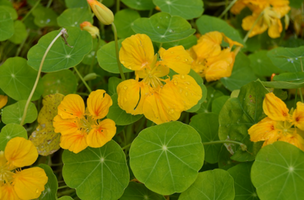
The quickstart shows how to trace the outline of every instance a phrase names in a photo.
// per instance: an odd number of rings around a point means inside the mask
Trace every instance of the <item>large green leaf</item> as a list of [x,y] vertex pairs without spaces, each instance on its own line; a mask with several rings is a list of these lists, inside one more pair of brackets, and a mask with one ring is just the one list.
[[57,195],[58,182],[56,177],[51,167],[45,164],[39,164],[38,166],[44,170],[48,178],[48,181],[44,187],[45,187],[45,190],[43,191],[42,192],[38,199],[39,200],[47,200],[56,199]]
[[22,21],[16,20],[14,23],[14,35],[8,39],[10,40],[10,41],[16,44],[20,44],[27,38],[28,34],[27,29],[26,31],[26,27]]
[[145,184],[147,188],[160,194],[166,195],[184,191],[194,182],[198,174],[198,170],[202,167],[204,160],[204,149],[199,134],[191,127],[180,122],[175,121],[147,128],[140,132],[133,142],[130,149],[130,166],[136,178],[141,182]]
[[130,182],[123,195],[120,199],[121,200],[143,200],[147,199],[156,200],[165,200],[164,196],[157,194],[153,192],[148,189],[142,184],[134,182]]
[[143,115],[134,115],[127,113],[119,107],[118,102],[118,95],[117,93],[111,96],[113,103],[114,104],[110,107],[109,112],[107,115],[107,118],[112,119],[115,123],[117,125],[126,125],[131,124],[139,120]]
[[303,71],[303,68],[304,64],[302,60],[304,56],[304,46],[301,46],[297,48],[288,48],[280,47],[270,50],[267,54],[275,66],[286,72],[299,72]]
[[153,0],[120,0],[129,7],[136,10],[149,10],[154,8],[155,6],[152,1]]
[[132,29],[137,33],[141,33],[146,34],[150,37],[152,41],[161,43],[170,42],[181,40],[188,37],[194,33],[195,31],[187,21],[181,17],[177,16],[171,16],[170,14],[161,12],[156,14],[155,14],[149,18],[140,18],[135,21],[134,22],[134,26],[132,26]]
[[67,150],[64,151],[62,159],[64,164],[62,173],[65,181],[68,186],[75,189],[80,199],[87,200],[117,200],[123,193],[129,182],[129,172],[126,161],[125,154],[117,143],[112,140],[100,148],[87,148],[79,153],[75,154]]
[[[203,143],[206,142],[218,141],[219,140],[218,133],[218,125],[219,127],[218,120],[218,115],[213,113],[202,113],[192,117],[189,125],[193,127],[200,135]],[[219,153],[221,148],[221,144],[211,144],[209,145],[204,145],[206,155],[205,158],[206,162],[213,163],[217,163],[218,161]]]
[[8,9],[12,9],[10,7],[6,6],[0,6],[0,41],[3,41],[8,39],[13,36],[14,32],[14,24],[13,17],[9,11]]
[[88,22],[93,23],[92,15],[90,11],[87,7],[83,7],[79,8],[71,8],[66,10],[57,18],[57,22],[59,26],[64,27],[79,27],[80,24],[85,21],[90,21]]
[[[85,55],[91,51],[92,47],[92,38],[90,34],[86,31],[81,31],[80,28],[72,27],[68,27],[67,32],[69,36],[67,39],[68,44],[67,46],[62,38],[58,38],[48,53],[45,59],[42,70],[44,72],[52,72],[70,68],[80,63]],[[52,31],[41,38],[36,45],[31,48],[28,53],[28,64],[38,71],[40,63],[45,52],[52,40],[58,35],[59,31]]]
[[35,9],[34,9],[32,13],[35,18],[34,19],[35,24],[40,27],[53,26],[57,26],[57,24],[56,19],[58,15],[57,14],[53,9],[44,7],[43,6],[39,6]]
[[[24,111],[25,106],[26,104],[26,100],[21,100],[23,101],[19,101],[11,105],[7,106],[3,109],[2,115],[2,119],[3,123],[8,124],[13,123],[20,124]],[[37,119],[37,110],[35,104],[34,104],[31,102],[30,101],[26,115],[25,119],[22,125],[26,123],[31,123]]]
[[203,11],[204,11],[203,6],[203,1],[199,0],[186,0],[188,1],[182,0],[165,0],[167,1],[161,0],[153,0],[154,4],[160,8],[162,12],[166,12],[172,15],[176,15],[188,20],[191,19],[196,18],[202,15]]
[[234,179],[235,195],[235,199],[233,200],[245,200],[243,199],[250,200],[257,200],[259,199],[257,195],[256,190],[251,181],[250,176],[251,169],[252,163],[247,163],[241,163],[229,169],[228,170],[228,171],[233,178]]
[[279,141],[267,146],[263,147],[257,155],[255,162],[253,164],[251,171],[251,179],[254,186],[256,187],[258,195],[261,200],[267,200],[271,199],[284,200],[290,199],[291,200],[302,200],[304,195],[304,189],[303,191],[304,183],[304,161],[304,152],[291,144]]
[[244,44],[242,39],[240,36],[239,32],[236,30],[230,25],[225,21],[216,17],[206,15],[202,15],[196,22],[196,24],[200,33],[203,34],[213,31],[218,31],[223,33],[229,38],[242,44]]
[[115,14],[114,23],[116,26],[117,30],[117,34],[119,38],[126,38],[136,33],[130,28],[135,24],[133,23],[136,19],[140,18],[140,14],[137,11],[129,9],[125,9],[120,11]]
[[251,82],[241,88],[240,92],[237,98],[231,98],[227,100],[220,113],[219,118],[219,138],[222,140],[232,140],[241,142],[247,145],[247,151],[243,151],[239,145],[233,144],[226,144],[228,150],[233,154],[232,159],[243,162],[253,160],[258,150],[258,145],[250,141],[248,131],[249,128],[256,123],[258,123],[261,119],[265,117],[265,114],[263,113],[262,104],[265,94],[268,92],[260,82]]
[[15,137],[22,137],[26,139],[28,139],[27,131],[26,131],[24,127],[18,124],[17,124],[12,123],[5,126],[1,129],[0,138],[0,151],[4,151],[6,145],[9,140]]
[[227,171],[220,169],[214,169],[216,170],[201,172],[203,173],[199,173],[198,177],[194,183],[184,192],[181,194],[178,200],[234,200],[235,193],[234,190],[233,179],[229,174]]
[[[8,58],[5,62],[0,68],[0,88],[10,97],[16,100],[24,100],[28,98],[33,86],[34,86],[35,80],[37,76],[37,71],[28,66],[25,59],[20,57],[14,57],[12,58]],[[42,93],[42,89],[41,84],[38,84],[39,87],[36,90],[33,96],[32,100],[36,100],[39,99]]]

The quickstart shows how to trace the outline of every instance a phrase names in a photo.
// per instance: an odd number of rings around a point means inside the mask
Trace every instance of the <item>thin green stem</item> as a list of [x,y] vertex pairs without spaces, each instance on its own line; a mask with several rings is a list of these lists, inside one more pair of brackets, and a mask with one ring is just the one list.
[[120,8],[120,0],[117,0],[116,3],[116,13],[119,12]]
[[97,53],[100,43],[100,39],[101,41],[100,37],[97,37],[97,41],[98,39],[97,44],[97,45],[94,52],[94,55],[91,62],[90,68],[90,72],[93,72],[94,62],[96,58]]
[[264,13],[264,11],[260,13],[260,14],[255,21],[250,29],[247,33],[243,40],[244,44],[248,39],[250,34],[257,23],[260,19]]
[[220,18],[222,18],[230,9],[235,3],[237,0],[233,0],[225,9],[221,14],[219,17]]
[[119,53],[118,42],[117,35],[117,31],[116,27],[114,23],[112,23],[112,29],[114,34],[115,44],[116,58],[118,67],[121,77],[122,80],[125,80],[125,76],[122,69],[121,64],[119,60]]
[[207,145],[218,144],[229,143],[236,144],[240,145],[243,151],[246,151],[247,150],[247,146],[246,145],[242,143],[237,141],[227,140],[218,140],[220,141],[205,142],[203,142],[203,145]]
[[53,1],[54,0],[49,0],[47,6],[45,7],[49,8],[51,5]]
[[69,186],[66,185],[58,187],[58,190],[62,189],[69,188]]
[[49,51],[57,39],[67,31],[63,28],[59,33],[52,41],[49,45],[44,54],[41,61],[38,71],[36,79],[34,85],[30,94],[27,100],[24,110],[22,118],[20,122],[20,125],[23,125],[27,112],[28,108],[34,93],[39,81],[42,68],[46,57]]
[[32,12],[39,4],[41,0],[38,0],[36,3],[31,9],[21,20],[22,22],[25,21],[25,20]]
[[[16,52],[15,56],[17,57],[18,56],[26,41],[28,37],[28,35],[19,46]],[[28,34],[29,36],[29,29],[27,29]]]
[[90,88],[80,73],[77,69],[75,65],[74,67],[73,67],[75,71],[83,83],[91,94],[92,91],[91,88]]
[[152,16],[154,8],[152,8],[149,12],[149,17]]
[[124,150],[131,146],[131,143],[129,143],[129,144],[124,146],[123,148],[122,146],[122,150]]

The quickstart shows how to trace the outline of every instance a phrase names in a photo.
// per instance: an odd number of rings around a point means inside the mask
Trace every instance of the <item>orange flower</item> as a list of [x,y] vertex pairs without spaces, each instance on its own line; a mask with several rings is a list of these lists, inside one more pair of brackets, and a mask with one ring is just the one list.
[[80,152],[88,146],[97,148],[102,146],[112,139],[116,132],[116,127],[114,121],[110,119],[100,120],[108,114],[109,108],[112,104],[112,100],[110,96],[103,90],[92,91],[87,100],[87,109],[85,110],[84,102],[80,96],[75,94],[71,94],[66,96],[63,100],[58,107],[58,114],[59,115],[55,116],[53,124],[56,132],[61,134],[61,139],[60,146],[64,149],[68,149],[73,152],[76,153]]
[[4,107],[7,103],[8,99],[8,97],[4,95],[0,95],[0,109]]

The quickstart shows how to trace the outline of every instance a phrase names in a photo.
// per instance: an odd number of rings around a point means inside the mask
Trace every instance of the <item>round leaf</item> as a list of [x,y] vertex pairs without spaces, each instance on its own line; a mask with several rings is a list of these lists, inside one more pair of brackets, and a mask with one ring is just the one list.
[[76,0],[78,1],[72,0],[65,0],[65,3],[68,8],[73,8],[84,7],[88,7],[88,4],[86,0]]
[[63,176],[65,181],[68,186],[75,189],[80,199],[87,200],[95,199],[96,200],[117,200],[123,193],[129,182],[129,171],[126,162],[125,154],[117,143],[112,140],[102,147],[100,148],[87,148],[79,153],[75,154],[69,151],[65,150],[63,154]]
[[155,6],[152,1],[153,0],[120,0],[129,7],[134,9],[137,10],[149,10],[154,8]]
[[132,29],[137,33],[142,33],[148,35],[151,39],[152,41],[161,43],[170,42],[181,40],[188,37],[194,33],[195,31],[188,22],[188,21],[178,16],[171,16],[170,14],[161,12],[156,14],[155,14],[149,18],[140,18],[135,21],[134,22],[134,26],[132,26]]
[[[20,124],[23,114],[26,102],[26,100],[21,100],[23,101],[18,101],[17,103],[7,106],[3,109],[2,115],[2,119],[3,123],[8,124],[13,123]],[[27,123],[31,123],[35,121],[37,118],[37,110],[35,106],[32,102],[30,102],[25,119],[22,125]]]
[[114,23],[116,26],[117,30],[117,34],[119,38],[126,38],[136,33],[130,28],[135,24],[133,23],[136,19],[140,18],[140,16],[138,12],[130,9],[125,9],[120,11],[115,14]]
[[22,22],[18,20],[17,19],[14,23],[14,34],[9,40],[14,43],[16,44],[20,44],[27,38],[28,34],[27,29],[26,31],[26,27],[23,22]]
[[256,187],[258,195],[262,200],[273,199],[284,199],[301,200],[304,195],[304,189],[303,191],[304,184],[303,180],[304,174],[304,161],[304,152],[299,149],[293,145],[283,142],[276,142],[262,148],[257,155],[252,167],[251,172],[251,179],[254,186]]
[[10,13],[10,12],[6,9],[11,7],[4,6],[0,6],[0,41],[3,41],[8,39],[13,36],[14,32],[14,25],[13,18]]
[[[37,75],[37,71],[36,71],[26,64],[26,59],[19,57],[14,57],[12,58],[8,58],[5,62],[0,68],[0,87],[7,95],[16,100],[24,100],[28,98],[36,79]],[[42,92],[41,91],[42,88],[37,88],[32,99],[32,100],[36,100],[40,98]]]
[[57,26],[56,20],[57,16],[57,14],[53,9],[40,6],[39,6],[35,9],[34,9],[32,13],[35,18],[34,19],[35,24],[40,27],[53,26]]
[[79,27],[81,23],[85,21],[90,21],[88,22],[93,23],[92,15],[90,11],[87,7],[83,7],[79,8],[73,8],[65,10],[57,19],[57,22],[59,26],[64,27]]
[[142,184],[134,182],[130,182],[123,195],[120,199],[121,200],[141,200],[145,199],[158,200],[165,200],[164,196],[162,196],[153,192],[149,190]]
[[133,123],[139,120],[142,116],[143,115],[134,115],[126,113],[126,112],[119,107],[118,102],[118,97],[117,93],[111,97],[113,102],[113,105],[110,107],[109,112],[107,115],[107,118],[112,119],[115,123],[117,125],[128,125]]
[[180,122],[174,121],[175,122],[170,122],[148,128],[140,132],[133,142],[130,149],[130,166],[136,178],[143,183],[151,190],[160,194],[166,195],[184,191],[194,182],[197,177],[198,171],[202,166],[204,161],[204,148],[201,142],[201,139],[198,133],[191,127]]
[[201,172],[203,173],[199,173],[198,177],[194,183],[184,192],[180,195],[179,200],[221,200],[234,200],[235,193],[234,190],[234,185],[233,183],[234,181],[227,171],[220,169],[214,169],[216,170]]
[[4,151],[6,145],[9,140],[15,137],[22,137],[26,139],[28,139],[27,132],[24,127],[18,124],[12,124],[14,123],[10,124],[9,124],[3,127],[0,134],[0,151]]
[[42,192],[38,199],[39,200],[47,200],[56,199],[57,195],[57,191],[58,185],[57,179],[50,166],[43,164],[39,164],[38,166],[44,170],[48,178],[48,181],[45,186],[45,190],[43,191]]
[[203,8],[203,1],[199,0],[186,0],[188,1],[182,0],[165,0],[167,1],[161,0],[153,0],[154,4],[159,7],[162,12],[166,12],[172,15],[176,15],[188,20],[191,19],[196,18],[202,15],[204,9]]
[[73,200],[73,198],[69,196],[64,196],[58,199],[59,200]]
[[[67,39],[68,46],[62,38],[58,38],[48,53],[45,59],[42,70],[44,72],[52,72],[70,68],[80,63],[85,55],[91,51],[92,47],[92,38],[90,34],[86,31],[82,31],[78,28],[74,27],[68,27],[67,30],[69,36]],[[31,48],[28,53],[28,64],[38,71],[40,63],[45,52],[52,40],[58,35],[59,31],[52,31],[41,38],[36,45]]]

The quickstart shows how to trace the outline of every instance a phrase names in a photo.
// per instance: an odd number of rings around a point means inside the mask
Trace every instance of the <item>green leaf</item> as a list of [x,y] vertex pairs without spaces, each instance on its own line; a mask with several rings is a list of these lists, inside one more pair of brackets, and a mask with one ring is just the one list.
[[259,51],[249,55],[248,57],[250,61],[250,65],[256,75],[263,76],[270,76],[274,73],[279,73],[283,71],[281,70],[275,66],[274,65],[271,61],[269,57],[267,55],[268,51],[264,50],[260,50],[262,51]]
[[261,119],[265,117],[262,107],[262,103],[265,95],[268,92],[260,82],[251,82],[241,88],[238,98],[231,98],[227,100],[220,113],[219,118],[219,136],[220,140],[232,140],[241,142],[247,146],[247,151],[242,151],[239,145],[233,144],[226,144],[227,149],[233,154],[232,159],[243,162],[246,161],[250,161],[254,159],[256,152],[254,143],[250,141],[249,137],[248,130],[253,124],[258,123]]
[[244,53],[240,52],[239,52],[236,57],[231,76],[222,78],[220,80],[226,88],[227,88],[232,91],[238,89],[239,89],[244,85],[245,85],[250,82],[256,80],[257,78],[254,74],[250,66],[250,62],[248,58]]
[[112,96],[112,95],[117,93],[117,90],[116,89],[119,83],[123,81],[119,78],[115,77],[110,77],[108,81],[108,94]]
[[118,102],[118,94],[116,93],[111,96],[113,103],[114,104],[110,107],[109,112],[107,115],[107,118],[112,119],[115,123],[117,125],[128,125],[133,123],[139,120],[143,115],[134,115],[127,113],[119,107]]
[[44,91],[42,95],[45,96],[51,94],[61,93],[61,94],[65,95],[73,93],[75,93],[77,88],[78,83],[75,75],[69,70],[62,70],[58,72],[49,73],[43,76],[41,80],[42,83],[44,87]]
[[197,44],[197,37],[193,35],[190,36],[184,39],[177,41],[165,43],[163,44],[163,48],[168,49],[175,46],[182,45],[185,49],[189,49],[193,46]]
[[196,22],[196,26],[197,25],[199,31],[202,35],[209,32],[214,31],[218,31],[223,33],[229,38],[242,44],[244,44],[244,43],[238,31],[236,30],[230,25],[225,21],[216,17],[206,15],[202,15]]
[[156,14],[155,14],[149,18],[140,18],[135,21],[134,22],[134,26],[132,26],[132,29],[137,33],[142,33],[148,35],[151,39],[152,41],[161,43],[178,41],[188,37],[196,31],[190,27],[192,26],[184,19],[178,16],[171,16],[170,14],[161,12]]
[[299,81],[303,82],[304,80],[304,72],[295,72],[291,73],[282,73],[278,75],[275,75],[273,78],[274,81],[290,81],[301,82]]
[[20,44],[27,38],[28,34],[27,29],[26,31],[26,27],[23,22],[22,22],[18,20],[17,19],[14,23],[14,34],[10,39],[9,37],[9,41],[11,41],[11,42],[16,44]]
[[[100,67],[106,71],[111,73],[115,73],[119,74],[120,73],[117,65],[117,62],[115,50],[115,42],[113,41],[105,45],[100,48],[97,52],[97,59]],[[130,72],[132,71],[126,68],[121,64],[122,68],[123,68],[123,72]],[[118,43],[118,47],[120,50],[121,46],[121,42],[124,40],[119,40]]]
[[[92,38],[90,34],[86,31],[82,31],[78,28],[74,27],[68,27],[67,30],[69,36],[67,39],[69,46],[65,44],[64,40],[62,38],[58,38],[48,53],[45,59],[42,70],[44,72],[53,72],[62,70],[70,68],[79,64],[82,60],[85,55],[91,51],[92,47]],[[52,31],[41,38],[36,45],[31,48],[28,53],[28,64],[38,71],[40,63],[45,52],[52,40],[58,35],[59,31]]]
[[0,41],[3,41],[8,39],[13,36],[15,30],[14,29],[14,22],[12,17],[10,13],[10,12],[6,9],[10,7],[4,6],[0,6]]
[[220,169],[224,169],[226,170],[236,165],[237,163],[237,162],[231,159],[231,155],[230,153],[224,145],[222,145],[221,148],[219,155],[219,159],[218,166]]
[[275,66],[281,69],[282,71],[287,72],[299,72],[303,71],[303,63],[302,59],[304,55],[304,46],[300,46],[302,47],[294,48],[288,48],[280,47],[270,50],[267,54],[267,55],[271,60]]
[[[37,71],[28,66],[25,59],[20,57],[13,57],[7,59],[4,64],[0,68],[0,88],[10,97],[16,100],[23,100],[28,99],[30,93],[35,82],[37,75]],[[41,84],[38,84],[38,87],[35,92],[33,96],[32,100],[36,100],[39,99],[42,93],[43,89]]]
[[[26,102],[26,100],[21,100],[23,101],[18,101],[18,102],[11,105],[7,106],[3,109],[2,115],[2,119],[3,123],[8,124],[13,123],[20,124],[23,114]],[[27,123],[31,123],[35,121],[37,118],[37,110],[35,106],[32,102],[30,102],[24,122],[22,125]]]
[[154,8],[155,6],[152,1],[153,0],[121,0],[124,4],[133,9],[138,10],[150,10]]
[[290,6],[294,8],[299,8],[300,10],[302,3],[303,5],[303,1],[301,0],[290,0],[289,3],[290,1]]
[[35,9],[34,9],[32,13],[35,18],[34,19],[34,23],[38,26],[42,28],[42,27],[53,26],[57,26],[56,18],[59,16],[57,14],[53,9],[40,6],[39,6]]
[[[190,122],[189,125],[193,127],[200,135],[203,143],[206,142],[210,142],[217,141],[219,140],[218,133],[218,125],[219,127],[218,119],[218,115],[213,113],[202,113],[196,115],[192,117]],[[208,145],[204,145],[205,152],[206,156],[205,157],[205,161],[209,163],[217,163],[218,161],[219,154],[221,147],[222,144],[212,144]]]
[[252,183],[251,182],[250,175],[252,163],[241,163],[229,169],[228,170],[228,171],[233,178],[234,179],[235,195],[235,199],[233,200],[245,200],[243,199],[250,200],[257,200],[259,199],[257,195],[256,190]]
[[42,192],[38,199],[39,200],[47,200],[56,199],[57,197],[58,182],[56,177],[51,167],[45,164],[39,164],[38,166],[44,170],[48,178],[48,181],[44,187],[45,187],[45,190],[43,191]]
[[88,22],[93,23],[92,15],[90,11],[87,7],[83,7],[79,8],[73,8],[67,9],[57,18],[57,22],[59,26],[64,27],[79,27],[81,23],[85,21],[90,21]]
[[173,122],[165,123],[147,128],[140,132],[133,142],[130,149],[130,166],[136,178],[141,182],[145,184],[147,188],[155,192],[163,195],[167,195],[186,190],[195,180],[199,170],[202,166],[204,161],[204,149],[199,135],[192,127],[179,122],[175,121]]
[[146,199],[157,200],[165,200],[164,196],[162,196],[158,194],[153,192],[148,189],[142,184],[134,182],[130,182],[123,195],[120,199],[121,200],[142,200]]
[[304,87],[304,82],[299,82],[295,83],[295,82],[277,81],[259,81],[266,87],[278,89],[291,89]]
[[100,148],[87,148],[79,153],[75,154],[67,150],[64,151],[62,159],[64,164],[62,173],[65,181],[68,186],[76,189],[77,194],[80,199],[109,200],[117,200],[123,193],[129,182],[129,172],[126,161],[125,154],[117,143],[112,140]]
[[12,17],[8,17],[14,20],[16,20],[18,18],[18,14],[14,8],[13,6],[3,5],[1,5],[0,7],[1,11],[3,9],[10,13],[10,16]]
[[120,11],[115,14],[114,23],[116,25],[117,31],[117,36],[120,38],[126,38],[136,33],[130,28],[135,24],[133,23],[136,19],[140,18],[140,14],[137,11],[129,9],[125,9]]
[[229,96],[223,95],[225,96],[220,96],[220,97],[213,100],[212,103],[212,109],[211,109],[213,113],[219,114],[226,101],[229,99]]
[[6,125],[2,128],[0,135],[0,151],[4,151],[6,145],[9,140],[15,137],[22,137],[26,139],[28,139],[27,132],[24,127],[18,124],[14,124],[13,123]]
[[186,0],[188,1],[182,0],[165,0],[167,1],[161,0],[153,0],[154,4],[159,7],[162,12],[166,12],[172,15],[176,15],[188,20],[191,19],[196,18],[202,15],[203,11],[204,11],[203,6],[203,1],[199,0]]
[[201,172],[203,173],[199,173],[198,177],[194,183],[184,192],[180,195],[179,200],[220,200],[218,199],[227,200],[234,200],[235,193],[234,190],[233,179],[229,174],[227,171],[220,169],[214,169],[216,170]]
[[304,153],[298,148],[288,143],[283,142],[279,141],[267,146],[263,147],[257,155],[256,159],[252,166],[251,173],[251,179],[254,186],[256,187],[258,195],[261,199],[284,199],[301,200],[304,195],[304,189],[303,191],[304,184],[303,180],[304,174],[304,161]]
[[82,7],[87,8],[89,6],[87,2],[87,0],[76,0],[78,1],[72,0],[65,0],[65,3],[68,8],[77,8]]
[[213,100],[222,96],[223,96],[223,93],[221,91],[217,90],[216,90],[212,87],[208,87],[205,89],[207,89],[206,93],[207,93],[205,101],[203,102],[200,108],[197,112],[198,113],[202,113],[211,112],[211,107]]
[[73,200],[73,198],[69,196],[64,196],[58,199],[59,200]]

